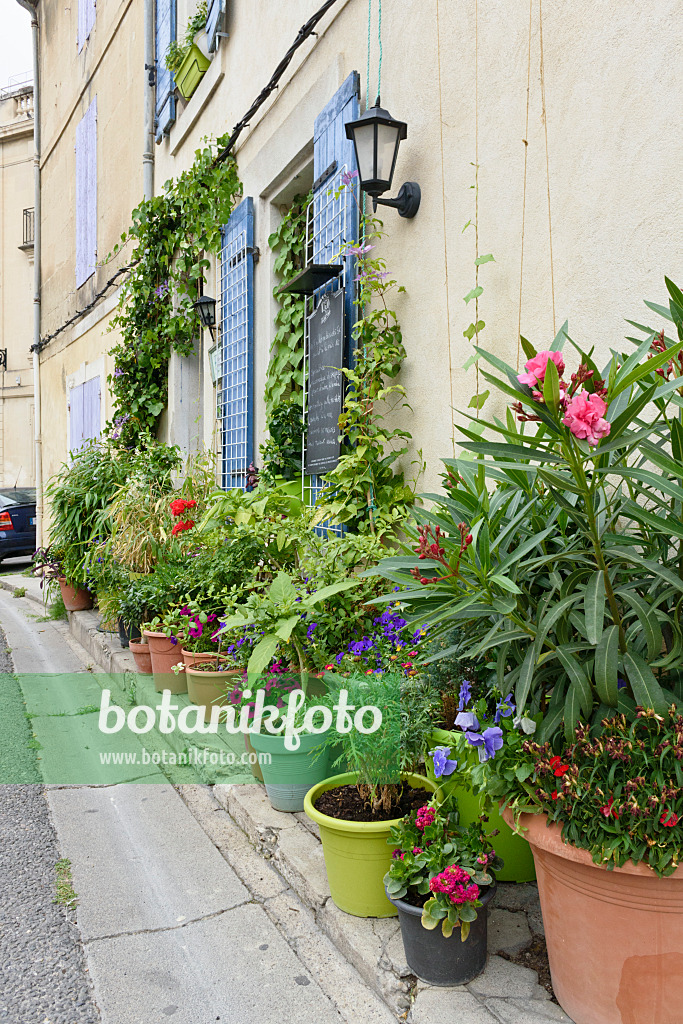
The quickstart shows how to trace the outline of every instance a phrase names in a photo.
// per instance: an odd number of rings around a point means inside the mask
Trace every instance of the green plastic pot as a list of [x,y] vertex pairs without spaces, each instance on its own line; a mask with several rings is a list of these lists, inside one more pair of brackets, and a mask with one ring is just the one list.
[[251,733],[251,745],[258,754],[268,754],[270,758],[260,758],[260,765],[268,797],[274,809],[287,812],[295,812],[304,810],[304,799],[309,789],[329,776],[329,750],[318,753],[318,749],[325,738],[325,734],[311,735],[300,735],[300,746],[295,750],[287,750],[283,736],[258,733]]
[[[532,851],[528,842],[511,830],[497,810],[486,812],[488,819],[487,829],[500,831],[492,841],[496,852],[503,860],[505,866],[495,874],[498,881],[513,882],[529,882],[535,880],[536,875]],[[453,797],[458,809],[461,823],[466,825],[477,821],[482,813],[481,798],[459,782],[445,778],[437,780],[444,798]],[[431,733],[429,750],[438,745],[452,746],[451,734],[445,730],[436,729]],[[433,769],[429,765],[427,772],[429,779],[435,779]]]
[[210,60],[202,53],[198,46],[193,43],[189,48],[175,76],[175,83],[182,97],[189,101],[210,64]]
[[[398,909],[387,899],[383,879],[390,866],[394,847],[388,843],[391,826],[402,820],[398,818],[382,822],[354,822],[333,818],[316,810],[315,803],[323,792],[344,785],[355,784],[358,773],[344,773],[320,782],[305,795],[304,808],[307,816],[319,826],[331,896],[336,906],[343,911],[356,917],[395,917]],[[404,780],[415,788],[423,788],[431,792],[439,791],[439,784],[420,775],[406,775]]]

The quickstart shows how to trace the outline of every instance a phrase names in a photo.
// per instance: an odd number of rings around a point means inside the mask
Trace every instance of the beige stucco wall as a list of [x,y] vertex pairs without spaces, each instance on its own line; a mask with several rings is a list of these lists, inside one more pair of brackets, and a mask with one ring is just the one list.
[[[679,239],[683,217],[677,147],[673,144],[671,117],[683,98],[673,0],[654,0],[646,6],[603,0],[590,4],[544,5],[542,26],[548,156],[547,171],[540,70],[539,3],[532,0],[530,41],[528,5],[511,0],[488,4],[438,2],[434,0],[406,0],[383,4],[382,102],[393,114],[409,122],[408,138],[401,148],[394,183],[415,179],[422,186],[422,206],[414,221],[403,221],[392,211],[384,211],[383,256],[408,293],[396,300],[408,353],[402,377],[415,413],[407,421],[429,464],[424,485],[434,487],[441,457],[452,454],[450,406],[465,410],[475,388],[475,371],[462,369],[471,349],[462,333],[475,313],[462,299],[474,284],[475,234],[462,226],[474,216],[474,160],[479,151],[479,253],[493,253],[496,261],[480,268],[480,316],[487,323],[480,342],[514,365],[517,359],[525,145],[528,141],[521,329],[538,347],[550,345],[553,335],[548,188],[550,196],[556,329],[568,318],[572,336],[604,355],[622,344],[625,316],[648,320],[641,299],[664,300],[663,274],[683,279]],[[272,327],[272,265],[266,239],[278,219],[277,196],[289,177],[310,160],[314,117],[353,69],[366,78],[367,5],[356,0],[340,0],[296,57],[283,83],[241,138],[237,156],[245,194],[254,196],[260,261],[255,271],[257,435],[263,436],[262,393]],[[272,2],[230,3],[229,40],[223,40],[209,72],[157,153],[157,182],[188,166],[201,136],[228,131],[266,81],[289,42],[316,5],[304,0],[279,6],[274,19]],[[377,49],[373,31],[371,102],[376,92]],[[526,130],[527,74],[530,67],[529,122]]]
[[[76,159],[75,150],[76,126],[96,95],[97,99],[97,261],[104,261],[130,222],[130,213],[142,197],[143,83],[143,10],[141,0],[123,0],[98,4],[94,27],[80,54],[77,50],[78,3],[65,8],[58,0],[41,0],[39,12],[41,31],[42,133],[41,176],[42,200],[42,337],[56,330],[77,311],[88,305],[126,258],[126,250],[102,266],[80,288],[76,288],[75,266],[76,256]],[[99,375],[102,385],[101,426],[112,412],[105,379],[112,368],[107,354],[115,339],[106,331],[117,292],[112,288],[99,306],[49,344],[41,353],[41,378],[43,441],[43,476],[48,479],[68,455],[68,387]]]
[[[480,343],[515,364],[517,355],[525,150],[527,166],[521,329],[540,348],[553,340],[553,294],[556,328],[568,317],[572,335],[605,355],[623,342],[623,317],[646,318],[641,299],[664,300],[663,274],[683,281],[681,181],[671,119],[683,100],[675,0],[651,0],[646,6],[607,0],[542,7],[546,114],[542,116],[538,0],[532,0],[529,49],[529,6],[514,0],[450,3],[445,0],[384,0],[382,102],[394,115],[408,122],[408,137],[401,147],[394,185],[414,179],[422,186],[422,207],[413,222],[386,211],[382,255],[408,292],[396,300],[408,353],[402,377],[414,412],[403,419],[429,462],[424,487],[436,485],[440,458],[452,454],[451,404],[465,410],[475,388],[475,371],[462,369],[472,347],[462,336],[475,311],[462,300],[474,283],[475,234],[462,226],[474,216],[474,160],[479,162],[479,251],[496,257],[480,271],[480,315],[487,323]],[[49,39],[44,58],[45,120],[44,169],[45,223],[44,332],[61,323],[83,298],[74,294],[73,139],[76,123],[95,91],[98,95],[99,251],[102,255],[121,232],[141,194],[142,0],[100,5],[90,42],[80,57],[75,56],[76,4],[69,14],[54,0],[41,3]],[[245,195],[254,196],[259,262],[255,271],[256,403],[257,446],[265,427],[261,400],[272,332],[272,262],[266,239],[278,221],[281,197],[296,173],[309,182],[314,118],[351,71],[358,70],[365,90],[368,5],[360,0],[338,0],[239,142],[238,157]],[[176,125],[156,151],[155,188],[190,165],[202,137],[227,132],[246,110],[317,3],[312,0],[230,0],[228,32],[190,103],[180,101]],[[46,388],[71,374],[83,359],[98,358],[110,343],[99,326],[59,352],[47,350]],[[204,440],[210,444],[214,425],[212,388],[202,388]],[[373,29],[371,102],[376,91],[377,47]],[[553,284],[551,288],[548,189],[552,222]],[[184,1],[178,14],[181,33],[192,4]],[[174,411],[165,421],[172,437]]]
[[29,351],[32,341],[33,307],[33,249],[23,246],[23,210],[33,207],[33,148],[32,91],[30,85],[13,90],[0,99],[0,349],[7,349],[7,368],[0,371],[0,486],[31,485],[35,479],[33,433],[33,385]]

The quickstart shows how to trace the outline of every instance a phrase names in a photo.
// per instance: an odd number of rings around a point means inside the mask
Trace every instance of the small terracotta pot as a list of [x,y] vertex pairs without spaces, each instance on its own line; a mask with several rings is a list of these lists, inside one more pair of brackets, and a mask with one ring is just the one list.
[[223,706],[227,701],[227,693],[236,676],[242,676],[242,670],[238,669],[223,671],[198,671],[189,665],[185,672],[188,696],[192,704],[204,707],[204,721],[210,721],[212,708]]
[[[521,814],[521,823],[534,854],[553,988],[558,1000],[575,1024],[672,1024],[680,1018],[680,994],[683,981],[683,865],[667,878],[658,878],[648,866],[631,862],[609,871],[593,862],[590,853],[563,842],[560,825],[547,825],[546,815]],[[502,814],[510,825],[513,815],[507,810]]]
[[181,651],[183,646],[178,642],[174,645],[170,638],[163,633],[146,630],[143,633],[149,645],[155,688],[159,692],[168,689],[171,693],[178,694],[187,692],[187,684],[184,670],[177,673],[172,672],[172,667],[182,661]]
[[68,584],[65,577],[59,577],[59,581],[62,598],[66,609],[70,612],[86,610],[91,609],[93,605],[92,598],[88,591],[82,588],[76,588]]
[[191,667],[199,663],[213,663],[217,662],[217,654],[211,653],[196,653],[188,651],[183,648],[181,652],[184,663],[186,667]]
[[140,641],[136,641],[130,640],[129,645],[129,649],[133,654],[137,670],[140,674],[152,674],[152,665],[150,649],[148,643]]

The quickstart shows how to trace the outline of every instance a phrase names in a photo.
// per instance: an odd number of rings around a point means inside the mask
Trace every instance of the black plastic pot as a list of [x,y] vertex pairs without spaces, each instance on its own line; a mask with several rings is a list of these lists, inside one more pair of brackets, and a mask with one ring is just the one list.
[[444,938],[440,924],[434,931],[424,928],[421,922],[422,910],[399,899],[388,897],[398,910],[404,949],[408,966],[422,980],[430,984],[443,987],[461,985],[470,982],[484,970],[487,956],[487,924],[488,906],[495,892],[495,884],[482,895],[482,906],[478,908],[476,920],[471,923],[469,935],[465,941],[461,940],[459,927],[455,929],[449,938]]
[[137,626],[132,625],[129,629],[123,619],[119,617],[118,622],[118,629],[120,642],[124,648],[128,648],[130,640],[137,641],[141,640],[141,634]]

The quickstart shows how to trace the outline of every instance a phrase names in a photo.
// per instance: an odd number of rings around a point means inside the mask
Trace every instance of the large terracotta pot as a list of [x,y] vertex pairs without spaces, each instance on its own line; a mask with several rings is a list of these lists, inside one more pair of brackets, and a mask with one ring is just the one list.
[[[243,673],[241,669],[236,669],[224,671],[198,671],[191,666],[187,666],[184,674],[186,678],[188,696],[192,704],[204,707],[204,721],[210,721],[212,709],[217,706],[225,705],[227,701],[227,692],[233,689],[236,681],[236,677],[241,677]],[[207,659],[203,659],[205,664]]]
[[148,643],[140,641],[129,640],[129,649],[133,654],[137,670],[140,674],[152,674],[152,666],[150,650]]
[[217,660],[217,654],[211,653],[194,653],[183,648],[181,651],[182,659],[186,667],[191,667],[199,663],[215,663]]
[[[683,983],[683,865],[667,878],[658,878],[647,865],[630,863],[610,871],[593,863],[590,854],[562,841],[560,825],[546,826],[546,815],[523,814],[520,822],[534,854],[553,987],[560,1004],[576,1024],[678,1024],[682,1019],[680,1000]],[[513,816],[506,810],[503,815],[510,824]]]
[[65,577],[59,577],[59,583],[62,597],[66,610],[70,612],[92,609],[92,598],[88,591],[82,588],[76,588],[68,584]]
[[183,646],[177,641],[174,645],[170,638],[163,633],[144,630],[144,635],[148,642],[151,658],[155,688],[159,692],[168,689],[171,693],[178,694],[187,692],[187,683],[185,677],[185,671],[181,671],[176,674],[172,671],[172,666],[182,661],[181,651]]

